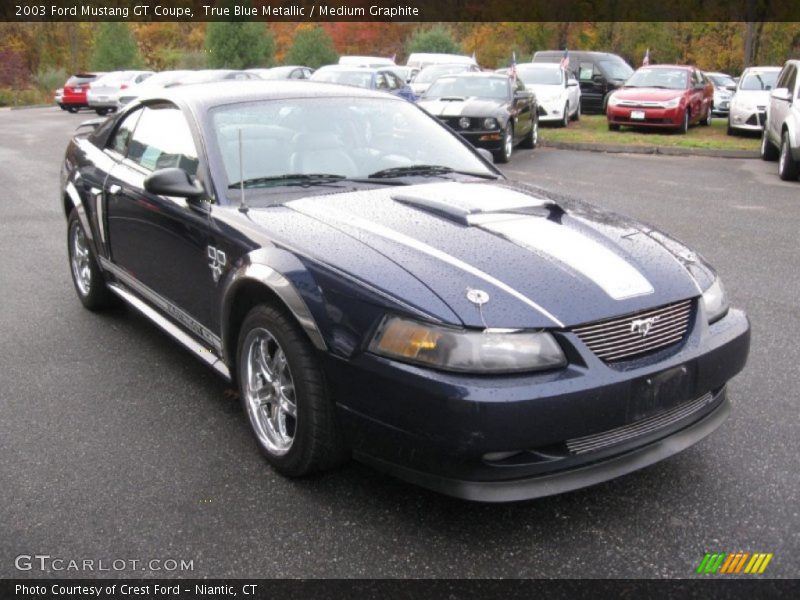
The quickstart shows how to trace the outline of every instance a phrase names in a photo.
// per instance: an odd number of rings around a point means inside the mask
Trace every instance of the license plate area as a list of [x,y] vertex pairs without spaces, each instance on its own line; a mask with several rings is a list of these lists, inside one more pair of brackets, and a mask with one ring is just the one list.
[[636,120],[644,120],[645,118],[645,112],[643,111],[631,111],[630,118]]
[[696,367],[692,364],[685,364],[639,379],[633,383],[627,409],[627,418],[628,422],[636,421],[670,409],[683,402],[693,399],[692,394],[696,388]]

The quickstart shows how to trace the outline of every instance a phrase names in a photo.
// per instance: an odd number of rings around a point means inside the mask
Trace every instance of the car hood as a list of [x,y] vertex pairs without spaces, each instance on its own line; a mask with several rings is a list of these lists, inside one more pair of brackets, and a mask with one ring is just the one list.
[[554,85],[538,84],[526,84],[525,88],[530,91],[534,92],[537,96],[537,98],[551,98],[563,94],[566,90],[562,85],[558,84]]
[[439,117],[478,116],[492,116],[507,103],[503,100],[472,97],[450,100],[438,99],[423,99],[418,102],[419,105],[432,115]]
[[735,93],[736,100],[766,105],[769,101],[770,95],[770,90],[740,90]]
[[421,94],[425,92],[429,88],[431,84],[429,83],[421,83],[413,82],[408,86],[417,94]]
[[686,90],[651,88],[623,88],[614,92],[614,98],[621,100],[654,101],[667,101],[684,94]]
[[[703,260],[678,242],[639,223],[574,200],[552,201],[534,188],[518,184],[444,182],[304,197],[289,201],[276,209],[250,210],[250,218],[269,230],[272,239],[287,239],[287,244],[312,258],[437,319],[473,327],[536,328],[545,327],[566,327],[659,306],[699,295],[712,281],[713,273]],[[479,308],[466,298],[470,288],[487,292],[490,300]]]

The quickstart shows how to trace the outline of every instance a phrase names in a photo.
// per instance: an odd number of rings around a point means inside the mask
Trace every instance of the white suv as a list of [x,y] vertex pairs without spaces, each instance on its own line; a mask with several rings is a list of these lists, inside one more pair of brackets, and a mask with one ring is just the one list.
[[761,155],[764,160],[779,160],[779,176],[784,180],[797,181],[800,159],[800,73],[800,60],[788,60],[779,75],[774,89],[770,95],[761,147]]

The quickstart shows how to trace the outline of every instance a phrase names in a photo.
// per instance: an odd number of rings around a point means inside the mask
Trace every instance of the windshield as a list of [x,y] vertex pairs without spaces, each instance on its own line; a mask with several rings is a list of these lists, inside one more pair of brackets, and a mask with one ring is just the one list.
[[686,89],[688,78],[688,71],[681,69],[658,68],[656,69],[640,68],[626,82],[625,87],[649,87],[671,89]]
[[507,99],[509,95],[509,86],[508,79],[496,77],[466,77],[446,77],[437,79],[431,86],[425,94],[425,98],[440,97],[455,97],[462,98],[470,97],[500,99]]
[[372,72],[366,71],[327,70],[316,71],[312,76],[311,79],[316,81],[343,84],[370,89],[371,85],[372,77]]
[[610,79],[626,80],[635,72],[626,62],[619,60],[602,60],[598,62],[601,69]]
[[722,87],[735,86],[736,84],[732,77],[726,75],[710,74],[705,75],[711,80],[715,87]]
[[527,85],[559,85],[563,83],[563,71],[559,68],[543,68],[528,66],[529,67],[518,66],[517,71],[520,80]]
[[415,80],[415,83],[431,83],[441,76],[459,73],[466,71],[469,67],[465,65],[443,65],[441,66],[429,66],[420,71]]
[[770,71],[764,72],[752,71],[745,74],[742,79],[739,86],[739,90],[756,91],[770,90],[774,88],[779,72],[777,71]]
[[[287,176],[324,175],[328,178],[368,178],[383,171],[402,172],[404,168],[422,165],[440,167],[493,178],[497,175],[489,170],[480,159],[453,134],[422,110],[407,101],[370,98],[345,98],[296,98],[222,106],[211,111],[211,123],[217,149],[223,165],[228,187],[244,180],[247,187],[267,187],[287,184]],[[239,131],[242,136],[242,166],[239,162]],[[230,190],[231,198],[236,196],[235,190]]]

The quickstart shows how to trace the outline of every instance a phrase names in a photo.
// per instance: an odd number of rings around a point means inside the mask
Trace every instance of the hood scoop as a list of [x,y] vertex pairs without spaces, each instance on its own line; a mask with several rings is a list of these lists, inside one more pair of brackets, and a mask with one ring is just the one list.
[[391,195],[392,200],[436,215],[465,226],[471,226],[502,219],[507,219],[511,215],[542,215],[542,208],[546,211],[543,215],[548,215],[552,209],[561,210],[553,201],[534,197],[506,188],[500,187],[496,184],[491,185],[449,182],[420,186],[412,191],[408,190]]

